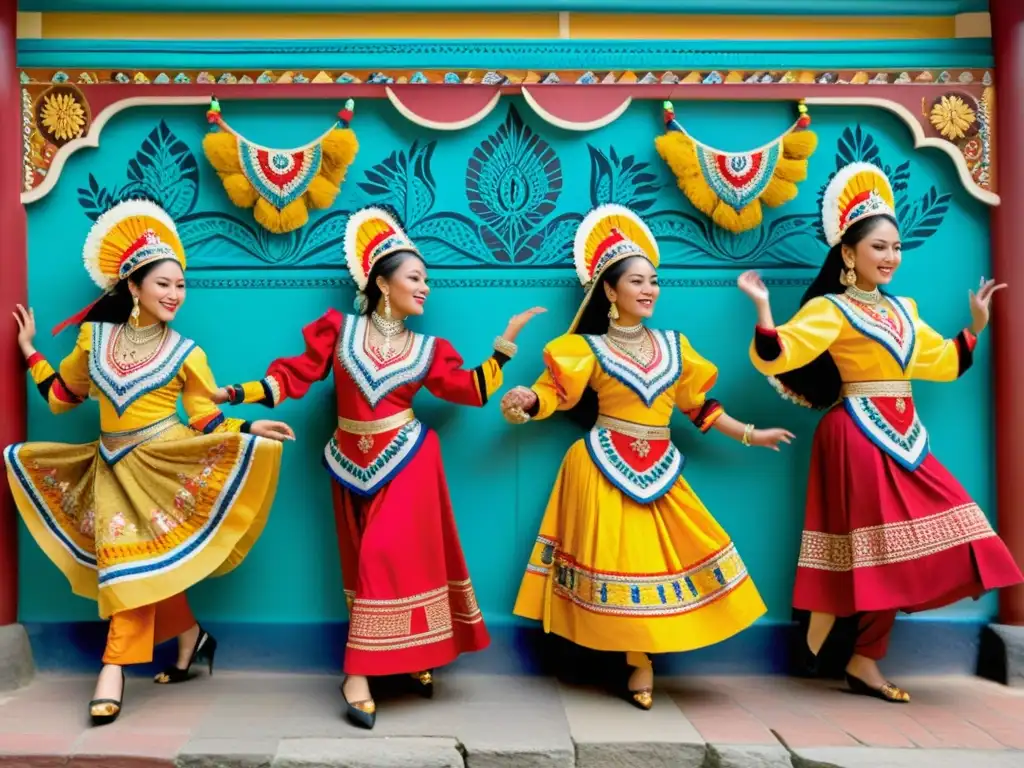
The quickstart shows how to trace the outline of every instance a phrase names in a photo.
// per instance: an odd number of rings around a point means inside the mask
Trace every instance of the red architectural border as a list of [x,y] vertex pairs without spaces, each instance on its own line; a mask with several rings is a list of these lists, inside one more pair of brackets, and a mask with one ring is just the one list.
[[[19,122],[10,118],[21,113],[20,90],[15,66],[16,46],[16,0],[0,0],[0,115],[7,117],[0,120],[0,447],[26,439],[26,415],[24,367],[14,331],[13,321],[7,313],[17,303],[25,303],[27,288],[27,259],[24,209],[20,201],[21,188],[22,146]],[[16,511],[4,474],[0,482],[0,625],[12,624],[17,620],[18,573]]]
[[[999,531],[1019,563],[1024,563],[1024,474],[1021,470],[1024,447],[1024,359],[1020,340],[1024,338],[1024,304],[1019,296],[1024,287],[1024,149],[1021,145],[1021,133],[1024,128],[1024,2],[1020,0],[991,0],[990,7],[996,63],[996,84],[998,91],[997,128],[1006,139],[1001,144],[998,159],[998,170],[1003,204],[992,210],[991,257],[995,278],[1010,284],[1012,293],[999,297],[993,323],[995,398],[995,463]],[[1001,591],[999,601],[999,622],[1019,626],[1024,625],[1024,585]]]

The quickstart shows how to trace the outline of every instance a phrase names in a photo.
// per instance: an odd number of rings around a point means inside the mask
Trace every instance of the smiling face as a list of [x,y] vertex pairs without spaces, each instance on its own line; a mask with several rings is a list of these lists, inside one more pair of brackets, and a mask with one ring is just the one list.
[[634,325],[646,318],[652,317],[655,304],[660,293],[657,271],[647,258],[633,257],[627,260],[620,276],[613,287],[605,283],[604,286],[608,299],[617,306],[620,318],[619,323],[623,325]]
[[843,260],[847,269],[853,267],[857,275],[857,287],[866,290],[871,290],[878,286],[889,284],[900,264],[902,257],[900,235],[898,230],[888,218],[880,216],[865,221],[866,229],[860,240],[853,246],[843,245]]
[[[427,271],[424,262],[416,255],[406,255],[395,269],[388,277],[380,276],[376,280],[382,294],[388,295],[393,317],[397,319],[424,314],[424,303],[431,290],[427,282]],[[383,313],[383,299],[378,311]]]
[[129,278],[129,287],[132,295],[138,297],[140,310],[140,326],[156,322],[168,323],[172,321],[185,298],[185,285],[184,274],[178,261],[167,260],[158,263],[143,276],[139,284]]

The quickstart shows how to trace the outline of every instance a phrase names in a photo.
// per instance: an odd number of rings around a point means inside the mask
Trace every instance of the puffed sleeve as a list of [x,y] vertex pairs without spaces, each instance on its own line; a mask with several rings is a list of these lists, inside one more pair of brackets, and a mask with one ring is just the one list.
[[276,359],[269,366],[263,379],[228,387],[230,402],[235,405],[257,403],[273,408],[287,398],[298,399],[305,395],[313,383],[325,379],[331,371],[333,357],[344,318],[342,314],[330,308],[324,315],[304,327],[302,333],[305,345],[305,351],[298,355]]
[[946,339],[921,319],[915,301],[908,299],[903,299],[910,307],[915,329],[917,352],[909,373],[911,378],[941,382],[953,381],[965,373],[973,363],[973,353],[977,340],[974,334],[968,329],[961,330],[954,339]]
[[532,386],[539,400],[529,414],[535,419],[547,418],[557,410],[569,410],[579,402],[589,383],[597,361],[587,340],[578,334],[567,334],[550,342],[544,349],[545,371]]
[[701,432],[707,432],[725,411],[718,401],[707,396],[717,380],[718,371],[715,365],[696,352],[686,337],[680,334],[679,339],[683,373],[676,389],[676,404]]
[[85,400],[89,394],[90,382],[88,369],[91,345],[92,325],[84,322],[80,327],[75,347],[60,363],[59,372],[55,370],[42,354],[36,352],[27,361],[31,376],[39,391],[48,404],[52,413],[61,414],[70,411]]
[[773,376],[794,370],[810,363],[827,350],[839,335],[844,322],[841,310],[825,297],[815,297],[802,306],[790,321],[771,330],[756,328],[755,335],[750,347],[750,358],[755,368],[764,375]]
[[446,339],[434,339],[435,349],[432,361],[423,385],[434,395],[444,400],[462,405],[477,406],[484,406],[490,397],[502,386],[503,380],[502,367],[510,358],[503,353],[496,351],[480,365],[471,370],[464,369],[464,360]]
[[217,387],[205,353],[201,348],[196,347],[189,354],[182,367],[184,382],[182,397],[184,407],[190,427],[203,433],[222,432],[249,432],[249,422],[233,418],[226,418],[212,399]]

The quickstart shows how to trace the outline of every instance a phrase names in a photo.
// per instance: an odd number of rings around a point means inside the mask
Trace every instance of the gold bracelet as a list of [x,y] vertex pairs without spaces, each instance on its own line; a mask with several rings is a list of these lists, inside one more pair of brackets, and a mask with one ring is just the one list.
[[520,406],[511,406],[502,409],[502,412],[507,421],[513,424],[525,424],[532,418]]
[[514,357],[518,350],[518,346],[514,343],[500,336],[494,340],[493,349],[498,352],[510,358]]
[[749,447],[752,445],[751,440],[752,435],[755,430],[755,426],[752,424],[747,424],[744,431],[741,442],[743,446]]

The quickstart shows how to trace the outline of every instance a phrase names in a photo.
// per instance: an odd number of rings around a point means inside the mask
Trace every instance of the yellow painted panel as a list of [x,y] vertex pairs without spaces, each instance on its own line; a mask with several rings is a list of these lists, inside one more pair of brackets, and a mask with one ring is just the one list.
[[954,17],[879,17],[732,16],[665,14],[603,14],[573,13],[570,17],[570,37],[577,39],[798,39],[946,39],[955,37],[956,26]]
[[393,14],[283,14],[177,13],[56,13],[42,14],[42,36],[51,39],[230,39],[419,38],[448,39],[555,38],[559,36],[558,13],[492,14],[488,13],[448,14],[397,13]]

